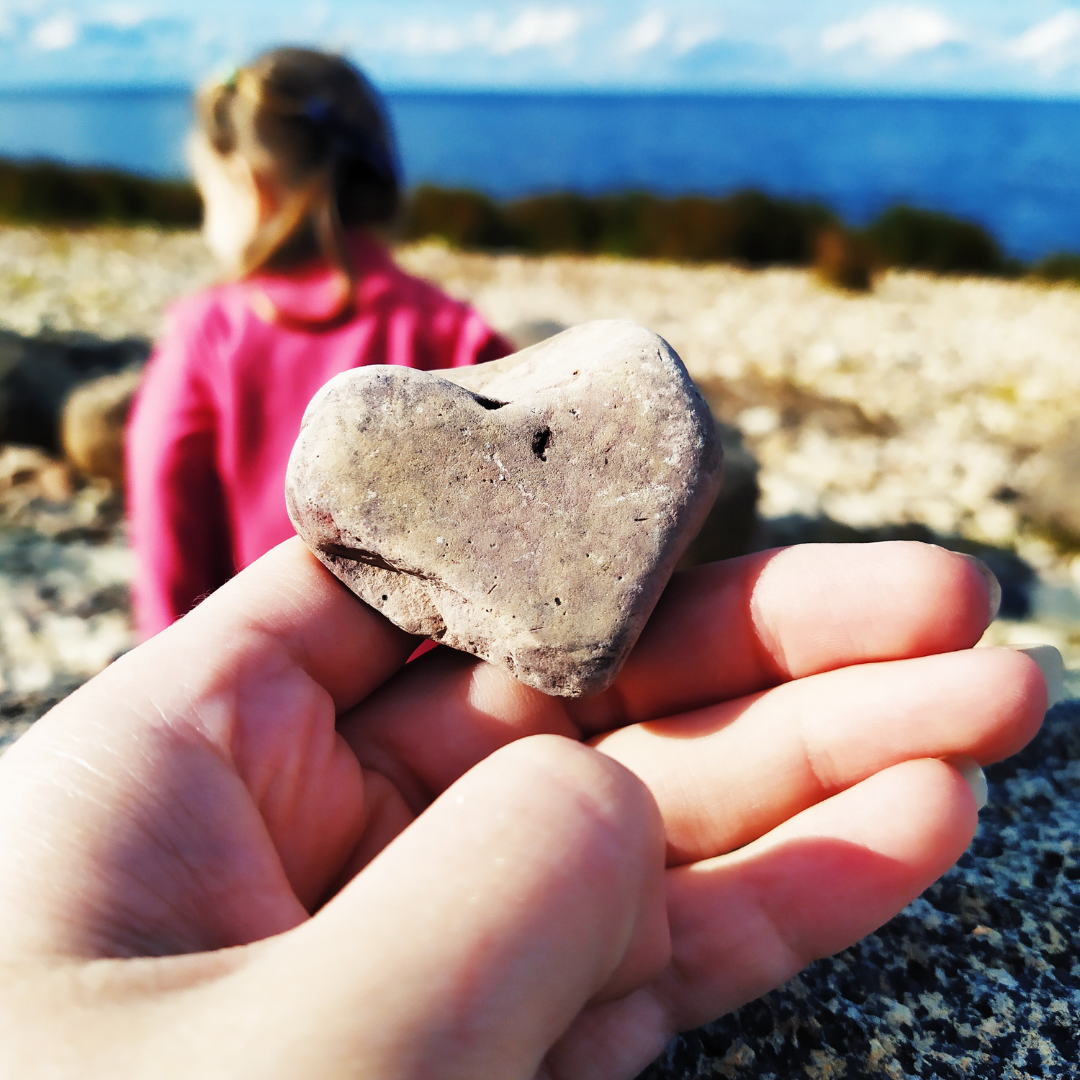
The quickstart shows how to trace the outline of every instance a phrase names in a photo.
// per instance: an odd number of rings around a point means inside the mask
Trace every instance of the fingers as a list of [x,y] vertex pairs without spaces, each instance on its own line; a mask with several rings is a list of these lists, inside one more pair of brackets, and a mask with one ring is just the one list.
[[600,731],[628,721],[641,721],[695,708],[718,699],[742,696],[785,681],[854,664],[956,651],[976,645],[992,618],[997,600],[976,561],[928,544],[892,542],[867,545],[803,545],[697,568],[674,577],[612,692],[571,705],[571,714],[587,731]]
[[339,720],[338,729],[364,767],[387,776],[405,796],[414,814],[420,812],[456,779],[503,746],[534,735],[550,734],[579,739],[580,731],[567,716],[564,702],[521,684],[500,669],[453,650],[442,647],[413,662],[371,698]]
[[400,789],[414,792],[416,809],[489,753],[515,738],[546,732],[593,734],[750,694],[775,684],[850,665],[966,649],[977,642],[990,618],[991,603],[987,582],[972,560],[926,544],[890,543],[874,545],[804,546],[715,564],[675,576],[614,687],[604,694],[579,701],[550,698],[519,684],[502,672],[445,649],[426,655],[341,724],[342,732],[364,764],[392,774]]
[[1037,731],[1046,707],[1045,683],[1036,664],[1025,655],[1006,649],[982,649],[883,664],[860,665],[791,682],[769,691],[666,720],[623,728],[597,741],[597,745],[642,778],[656,799],[665,822],[671,864],[693,863],[741,847],[807,808],[887,768],[913,758],[970,755],[985,765],[1016,753]]
[[849,946],[888,920],[947,870],[961,855],[975,832],[977,817],[973,792],[955,770],[939,761],[916,761],[897,766],[809,810],[743,850],[724,857],[670,872],[669,905],[674,953],[672,966],[655,991],[667,1009],[672,1032],[701,1025],[783,983],[812,961]]
[[[665,966],[669,955],[664,908],[662,832],[656,810],[640,782],[610,760],[570,740],[546,738],[521,741],[493,756],[458,782],[316,917],[263,952],[247,973],[249,990],[266,998],[262,1022],[273,1030],[273,1017],[294,1028],[318,1023],[330,1055],[350,1062],[350,1075],[441,1077],[453,1062],[453,1076],[534,1077],[544,1054],[588,1001],[617,996],[648,980]],[[278,1075],[304,1075],[299,1058],[293,1071],[279,1068]]]

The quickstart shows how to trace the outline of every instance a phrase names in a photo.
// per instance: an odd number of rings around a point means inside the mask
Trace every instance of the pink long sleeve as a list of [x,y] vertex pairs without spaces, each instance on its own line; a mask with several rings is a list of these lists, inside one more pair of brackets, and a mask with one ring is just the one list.
[[150,637],[186,613],[202,597],[217,588],[235,573],[225,500],[216,460],[217,440],[215,413],[205,380],[201,378],[190,340],[181,334],[167,337],[151,358],[130,420],[127,440],[128,514],[137,563],[133,594],[136,621],[141,637]]

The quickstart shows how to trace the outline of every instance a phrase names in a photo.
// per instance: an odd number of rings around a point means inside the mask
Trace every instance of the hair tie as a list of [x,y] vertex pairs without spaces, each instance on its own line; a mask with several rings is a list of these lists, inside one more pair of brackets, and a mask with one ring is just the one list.
[[337,117],[332,104],[321,96],[310,99],[304,106],[303,114],[307,119],[320,126],[328,127],[335,126]]

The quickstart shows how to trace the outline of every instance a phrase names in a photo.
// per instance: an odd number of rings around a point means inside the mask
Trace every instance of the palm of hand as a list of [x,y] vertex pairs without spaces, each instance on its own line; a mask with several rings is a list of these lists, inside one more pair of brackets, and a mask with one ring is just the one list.
[[[109,1002],[224,1017],[247,1076],[290,1076],[308,1065],[320,1076],[635,1076],[673,1031],[706,1021],[780,983],[812,959],[844,947],[888,918],[960,855],[975,825],[972,797],[956,771],[934,759],[965,753],[988,763],[1012,752],[1034,733],[1044,702],[1040,674],[1023,656],[989,649],[966,653],[986,625],[986,588],[970,563],[919,545],[791,551],[698,570],[673,584],[613,691],[585,702],[551,700],[464,656],[440,650],[398,673],[414,643],[347,595],[297,544],[283,546],[180,623],[76,694],[3,760],[0,806],[10,825],[0,849],[0,954],[27,1000],[85,1000],[88,969]],[[221,1030],[198,1022],[175,1071],[221,1062]],[[102,1022],[78,1037],[80,1077],[116,1066]],[[145,1026],[147,1054],[165,1037],[163,1021]],[[55,965],[44,984],[34,965],[44,957]],[[169,957],[131,966],[124,957]]]

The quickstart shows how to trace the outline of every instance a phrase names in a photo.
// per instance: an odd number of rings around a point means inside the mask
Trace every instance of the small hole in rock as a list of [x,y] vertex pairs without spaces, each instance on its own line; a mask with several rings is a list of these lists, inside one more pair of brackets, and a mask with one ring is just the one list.
[[561,606],[561,599],[557,597],[556,597],[554,601],[555,605],[557,606]]
[[381,598],[383,602],[387,602],[388,600],[388,595],[384,594]]
[[508,403],[485,397],[481,395],[474,394],[475,401],[488,411],[494,411],[502,408]]
[[535,456],[543,461],[547,461],[547,450],[550,445],[552,434],[550,428],[546,427],[534,433],[532,443],[532,450]]

